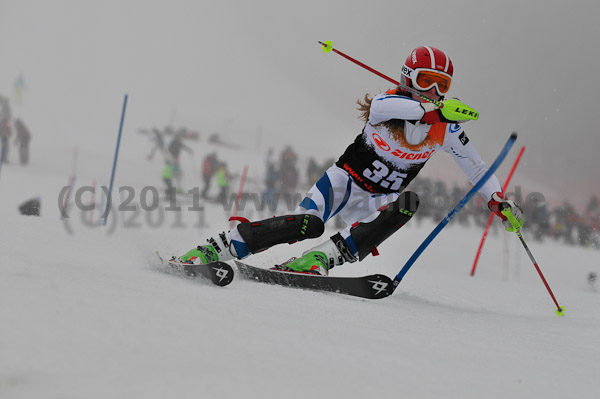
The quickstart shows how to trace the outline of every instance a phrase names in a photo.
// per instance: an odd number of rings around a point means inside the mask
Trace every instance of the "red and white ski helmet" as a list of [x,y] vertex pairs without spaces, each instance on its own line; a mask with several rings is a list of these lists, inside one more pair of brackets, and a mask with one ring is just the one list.
[[430,89],[435,86],[437,90],[438,95],[443,96],[448,92],[453,74],[453,64],[449,57],[442,51],[436,48],[428,46],[419,46],[412,51],[407,58],[402,68],[401,82],[406,85],[421,91],[425,91]]

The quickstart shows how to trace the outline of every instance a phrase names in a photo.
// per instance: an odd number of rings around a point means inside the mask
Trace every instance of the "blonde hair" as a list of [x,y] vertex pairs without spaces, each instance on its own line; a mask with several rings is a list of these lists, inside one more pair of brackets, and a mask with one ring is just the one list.
[[372,99],[368,93],[364,95],[363,101],[362,102],[360,98],[356,102],[357,106],[358,105],[357,109],[359,110],[360,114],[359,119],[363,120],[365,123],[368,121],[370,114],[370,109],[373,97]]

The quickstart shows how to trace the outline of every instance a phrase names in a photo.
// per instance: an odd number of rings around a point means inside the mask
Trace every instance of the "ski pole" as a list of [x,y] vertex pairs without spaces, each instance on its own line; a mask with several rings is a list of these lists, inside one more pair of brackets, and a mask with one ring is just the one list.
[[[493,221],[495,214],[491,213],[486,226],[477,251],[470,275],[474,276],[478,261],[485,241],[490,227]],[[516,159],[510,172],[509,173],[502,189],[503,194],[507,189],[514,173],[522,155],[525,149],[525,146],[523,146],[520,151]]]
[[506,208],[501,211],[508,219],[512,226],[516,226],[515,231],[529,257],[542,280],[551,297],[553,301],[556,306],[555,314],[559,316],[564,316],[565,309],[559,305],[551,289],[539,267],[536,261],[528,247],[521,233],[519,223],[509,209]]
[[459,202],[450,212],[434,229],[416,250],[393,280],[393,286],[392,290],[395,290],[405,275],[415,262],[416,260],[439,233],[450,221],[456,214],[469,200],[489,179],[495,172],[507,155],[517,138],[517,133],[513,132],[496,159],[489,169],[464,197]]
[[337,54],[360,66],[365,69],[402,88],[416,95],[422,99],[432,103],[439,107],[443,107],[443,102],[434,100],[422,94],[422,93],[415,89],[405,85],[370,67],[363,63],[334,48],[331,41],[327,41],[323,42],[319,41],[317,42],[323,46],[323,51],[327,53],[332,51]]
[[119,150],[124,120],[127,102],[128,96],[129,95],[125,94],[123,105],[122,112],[119,129],[117,142],[114,159],[110,182],[109,190],[106,207],[104,214],[102,218],[102,224],[106,226],[108,216],[110,209],[111,205],[112,191]]

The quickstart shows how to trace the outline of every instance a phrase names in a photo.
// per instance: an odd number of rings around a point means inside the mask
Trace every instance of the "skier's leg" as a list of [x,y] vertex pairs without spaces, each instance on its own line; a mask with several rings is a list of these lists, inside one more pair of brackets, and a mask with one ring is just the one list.
[[353,181],[347,172],[336,166],[331,166],[325,173],[311,188],[294,213],[301,213],[310,214],[318,216],[326,223],[344,209],[348,204],[354,192],[362,191]]
[[227,261],[235,258],[240,259],[267,249],[277,244],[298,242],[308,238],[316,238],[322,235],[324,230],[324,225],[321,219],[317,216],[305,214],[296,214],[276,217],[254,222],[242,222],[229,232],[223,232],[216,236],[208,239],[208,245],[198,246],[179,258],[184,262],[198,260],[205,264],[216,261]]
[[292,215],[283,216],[258,222],[241,224],[230,234],[239,258],[245,257],[250,253],[257,253],[278,244],[300,241],[306,238],[316,238],[322,235],[325,223],[332,218],[344,208],[350,199],[353,182],[347,172],[336,166],[331,166],[309,191],[301,203],[294,211]]
[[381,208],[374,215],[348,227],[340,232],[341,235],[354,255],[358,257],[361,261],[379,245],[410,220],[419,207],[419,199],[416,193],[408,191],[400,194],[396,200]]
[[407,222],[417,210],[419,202],[417,194],[410,192],[406,192],[399,195],[391,193],[390,198],[397,198],[392,202],[380,208],[369,216],[336,234],[328,240],[304,253],[301,258],[295,259],[277,267],[280,269],[327,275],[329,270],[335,266],[348,262],[361,261],[379,245]]
[[295,211],[290,215],[276,217],[254,222],[241,223],[229,232],[224,232],[208,240],[210,244],[197,247],[180,257],[181,261],[193,261],[197,259],[203,263],[207,263],[215,261],[227,261],[235,258],[242,259],[252,254],[260,252],[278,244],[295,242],[310,238],[316,238],[321,236],[324,230],[324,223],[341,210],[347,202],[350,196],[347,190],[351,187],[352,181],[348,174],[340,168],[332,167],[324,175],[309,191],[307,195]]

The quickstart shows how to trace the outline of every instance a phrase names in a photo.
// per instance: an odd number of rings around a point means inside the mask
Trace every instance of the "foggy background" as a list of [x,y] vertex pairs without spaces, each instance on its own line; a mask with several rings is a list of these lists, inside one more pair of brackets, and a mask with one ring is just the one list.
[[[315,155],[320,163],[340,155],[361,130],[355,100],[391,88],[386,81],[336,55],[322,52],[317,40],[331,40],[336,48],[397,79],[407,54],[424,43],[445,50],[454,61],[455,75],[450,93],[480,111],[481,119],[463,125],[485,162],[492,163],[512,131],[519,131],[519,140],[496,175],[503,182],[521,145],[528,146],[513,181],[526,192],[542,191],[554,208],[568,198],[581,212],[592,194],[600,195],[596,99],[600,84],[593,74],[599,61],[598,2],[518,1],[254,1],[0,0],[0,94],[10,98],[13,118],[21,117],[32,132],[31,163],[21,165],[11,136],[10,163],[1,166],[0,183],[0,398],[276,398],[397,396],[413,398],[596,398],[600,389],[598,374],[600,310],[598,303],[598,247],[573,246],[558,239],[527,241],[567,316],[555,317],[553,303],[518,238],[504,231],[496,217],[473,279],[469,275],[483,226],[460,223],[464,211],[434,240],[389,299],[374,301],[259,284],[236,275],[233,283],[221,289],[201,279],[190,280],[162,273],[154,252],[176,256],[226,228],[231,209],[206,200],[206,212],[191,211],[184,201],[180,212],[167,211],[164,201],[152,213],[142,208],[143,189],[162,188],[163,158],[145,159],[153,144],[137,130],[171,125],[199,131],[201,139],[188,142],[195,154],[183,154],[184,189],[202,185],[199,164],[206,153],[217,149],[206,142],[213,131],[240,148],[217,147],[235,175],[249,164],[247,186],[259,191],[267,150],[293,145],[302,159]],[[96,223],[106,204],[98,193],[91,213],[71,206],[71,218],[59,218],[61,188],[108,185],[124,96],[129,95],[115,184],[136,189],[137,212],[114,208],[104,229]],[[434,227],[434,219],[416,218],[379,247],[381,255],[333,269],[332,275],[351,276],[380,273],[393,277]],[[250,264],[267,267],[302,253],[318,242],[308,239],[293,246],[281,245],[251,257]],[[467,179],[446,153],[431,159],[421,174],[463,184]],[[39,193],[43,198],[41,217],[24,217],[16,211],[22,202]],[[16,102],[15,83],[21,75],[25,84],[21,103]],[[272,216],[247,210],[239,215],[257,220]],[[323,240],[340,230],[329,222]]]
[[[293,145],[302,156],[316,155],[320,161],[338,156],[362,129],[354,103],[360,97],[390,89],[388,82],[334,54],[323,54],[316,40],[331,40],[336,48],[398,80],[404,59],[415,46],[426,44],[443,49],[453,60],[455,72],[451,93],[480,111],[480,120],[464,125],[469,137],[485,161],[491,164],[512,130],[520,134],[515,148],[528,147],[512,183],[522,186],[524,192],[541,191],[552,205],[567,200],[582,208],[592,194],[600,194],[599,161],[596,152],[600,146],[596,114],[599,79],[592,77],[600,60],[598,17],[599,4],[592,1],[419,1],[232,1],[54,1],[0,0],[0,94],[13,98],[15,80],[21,75],[26,83],[22,104],[11,102],[13,117],[22,117],[32,132],[32,158],[39,152],[74,146],[113,149],[124,95],[129,94],[123,146],[149,144],[135,130],[172,124],[199,131],[203,139],[212,132],[220,132],[224,139],[246,145],[249,157],[264,156],[266,149]],[[435,157],[423,173],[462,182],[466,180],[447,155]],[[502,183],[511,165],[506,163],[497,174]]]

